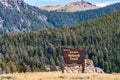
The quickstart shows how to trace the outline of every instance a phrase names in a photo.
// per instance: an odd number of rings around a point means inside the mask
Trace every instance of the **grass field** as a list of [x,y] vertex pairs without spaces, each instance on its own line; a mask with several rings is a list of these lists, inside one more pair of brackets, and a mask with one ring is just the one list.
[[1,74],[0,76],[0,80],[120,80],[120,74],[115,73],[113,74],[105,74],[91,73],[92,74],[88,73],[90,74],[86,73],[82,74],[83,73],[67,73],[63,74],[60,72],[35,72],[33,73],[21,73],[7,74]]

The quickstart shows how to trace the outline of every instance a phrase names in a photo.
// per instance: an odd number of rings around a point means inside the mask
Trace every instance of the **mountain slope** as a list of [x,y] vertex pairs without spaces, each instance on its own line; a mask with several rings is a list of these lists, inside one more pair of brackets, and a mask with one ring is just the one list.
[[103,8],[95,9],[97,10],[92,10],[77,12],[72,13],[68,12],[60,12],[52,11],[48,12],[48,11],[41,10],[36,7],[31,6],[27,4],[22,0],[0,0],[0,34],[10,33],[14,33],[23,32],[34,31],[43,28],[47,28],[51,27],[60,28],[64,26],[72,26],[89,20],[98,18],[109,15],[110,14],[118,10],[120,10],[120,3],[114,4]]
[[[58,68],[58,66],[62,67],[61,56],[61,47],[63,46],[76,48],[81,49],[86,51],[86,58],[89,58],[93,60],[96,67],[97,66],[103,68],[105,72],[120,72],[120,46],[120,11],[117,12],[109,16],[94,20],[92,20],[70,28],[66,27],[59,29],[49,28],[51,29],[43,29],[33,32],[24,33],[18,34],[9,35],[7,34],[1,37],[0,40],[0,51],[3,56],[2,59],[2,61],[0,61],[0,65],[4,66],[1,68],[4,70],[10,70],[8,69],[15,71],[20,71],[21,73],[21,68],[25,70],[22,70],[22,71],[27,70],[37,71],[41,71],[45,70],[45,66],[49,66],[51,70],[56,70],[56,65]],[[5,68],[7,65],[7,69]],[[29,69],[28,67],[29,65]]]
[[47,21],[51,24],[53,24],[53,26],[59,28],[65,26],[70,26],[78,24],[89,20],[98,18],[109,15],[110,14],[118,10],[120,10],[120,3],[118,3],[105,7],[93,10],[84,11],[71,13],[57,12],[53,11],[49,12],[49,14],[44,13],[47,17],[48,18]]
[[65,5],[63,5],[49,6],[38,7],[43,10],[53,11],[64,12],[72,12],[81,11],[95,9],[100,8],[90,3],[83,1],[78,1],[76,2],[69,3]]
[[35,11],[34,10],[35,7],[30,6],[23,2],[25,1],[22,0],[0,0],[0,18],[2,22],[1,25],[2,23],[1,29],[0,27],[0,32],[1,34],[6,33],[11,33],[22,32],[20,31],[25,32],[33,30],[36,30],[42,27],[42,28],[46,28],[52,26],[46,21],[46,17],[45,16],[40,14],[41,13],[38,13]]

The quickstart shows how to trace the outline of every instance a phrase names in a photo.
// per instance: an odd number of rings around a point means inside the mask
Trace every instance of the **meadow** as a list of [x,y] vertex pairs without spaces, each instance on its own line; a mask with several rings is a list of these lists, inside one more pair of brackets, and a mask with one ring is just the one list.
[[32,72],[34,73],[30,72],[26,72],[28,73],[20,73],[6,74],[0,74],[0,80],[120,80],[120,74],[116,73],[109,74],[103,73],[104,74],[96,73],[66,73],[62,74],[61,72]]

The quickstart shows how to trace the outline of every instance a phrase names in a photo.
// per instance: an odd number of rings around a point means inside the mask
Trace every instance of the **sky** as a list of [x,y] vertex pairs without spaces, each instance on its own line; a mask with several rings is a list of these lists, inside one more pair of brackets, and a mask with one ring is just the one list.
[[[78,1],[82,1],[80,0],[24,0],[25,2],[33,6],[44,6],[53,5],[66,4],[70,2]],[[112,4],[120,2],[120,0],[83,0],[89,2],[98,6],[102,6],[101,7]]]

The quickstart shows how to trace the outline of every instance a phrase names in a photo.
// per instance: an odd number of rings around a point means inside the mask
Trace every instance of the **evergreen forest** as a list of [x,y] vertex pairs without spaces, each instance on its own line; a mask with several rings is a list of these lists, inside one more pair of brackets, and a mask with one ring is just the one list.
[[120,72],[120,11],[118,11],[108,16],[93,20],[88,21],[71,27],[64,26],[66,27],[55,29],[57,28],[42,29],[35,31],[24,32],[17,34],[4,34],[4,35],[0,37],[0,58],[1,58],[0,62],[0,66],[4,71],[17,72],[36,71],[45,71],[45,67],[46,65],[50,65],[51,70],[56,70],[56,66],[58,66],[62,68],[63,66],[61,59],[62,54],[61,51],[61,47],[67,47],[76,48],[81,50],[85,50],[86,54],[86,58],[92,59],[94,63],[95,66],[98,67],[102,68],[105,72],[109,73],[116,72]]

